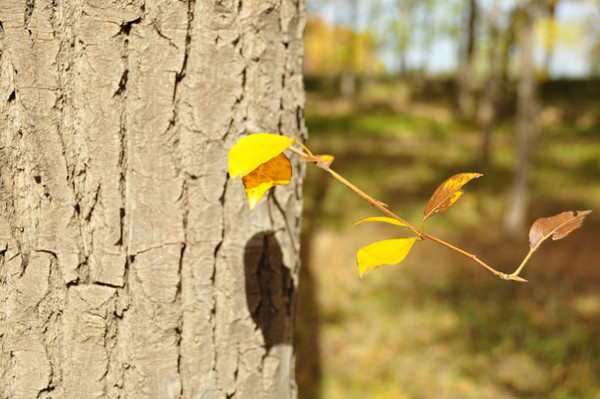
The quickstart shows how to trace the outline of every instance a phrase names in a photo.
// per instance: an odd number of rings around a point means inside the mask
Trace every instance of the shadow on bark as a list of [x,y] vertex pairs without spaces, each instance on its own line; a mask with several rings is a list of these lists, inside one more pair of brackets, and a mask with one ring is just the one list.
[[[303,232],[301,238],[301,253],[302,265],[300,269],[299,288],[295,291],[294,283],[288,266],[283,264],[282,250],[273,231],[256,233],[246,244],[244,257],[245,269],[245,282],[247,305],[253,320],[262,333],[267,352],[275,345],[284,344],[294,345],[296,357],[296,378],[298,386],[298,395],[300,399],[312,399],[319,398],[321,394],[321,354],[319,342],[320,334],[320,316],[317,303],[317,288],[309,262],[313,238],[321,216],[324,198],[330,182],[327,175],[317,179],[315,200],[310,209],[306,210],[303,222]],[[298,306],[294,305],[298,299]]]
[[247,243],[245,247],[245,282],[247,305],[256,326],[260,329],[264,339],[265,347],[268,351],[274,346],[280,344],[292,344],[293,332],[293,313],[295,298],[295,289],[289,267],[283,264],[282,250],[273,232],[262,232],[254,235]]

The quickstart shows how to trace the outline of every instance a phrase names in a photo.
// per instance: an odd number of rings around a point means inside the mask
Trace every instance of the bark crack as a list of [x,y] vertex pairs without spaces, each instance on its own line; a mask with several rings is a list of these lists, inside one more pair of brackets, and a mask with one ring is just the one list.
[[[127,87],[129,76],[130,53],[129,42],[129,37],[132,27],[142,21],[142,16],[121,25],[120,34],[125,35],[123,42],[122,55],[124,66],[124,70],[120,79],[119,86],[114,95],[121,97],[121,106],[119,119],[119,139],[120,151],[118,155],[117,166],[119,173],[119,190],[122,202],[119,212],[119,223],[120,233],[119,238],[115,245],[119,245],[126,258],[124,266],[124,281],[127,281],[129,270],[134,257],[129,255],[128,244],[125,239],[128,235],[127,215],[129,206],[128,166],[128,161],[129,141],[127,129],[128,92]],[[141,12],[144,13],[145,7],[143,3],[141,7]],[[126,290],[129,284],[125,284]]]
[[182,243],[179,261],[178,280],[177,289],[175,297],[180,309],[177,323],[179,323],[175,330],[177,337],[177,371],[180,381],[180,389],[179,396],[183,396],[183,389],[182,362],[183,358],[182,345],[182,340],[185,321],[183,307],[183,286],[182,282],[183,278],[183,269],[185,253],[187,247],[188,237],[187,224],[188,226],[188,193],[187,182],[184,178],[182,200],[183,198],[183,218],[182,222],[183,226],[184,242]]
[[118,87],[113,96],[119,96],[123,94],[126,89],[126,88],[128,77],[129,70],[126,68],[123,73],[120,79]]
[[27,28],[30,35],[32,33],[31,32],[28,28],[29,23],[35,7],[35,0],[26,0],[24,14],[24,21],[23,25],[26,30]]
[[[180,90],[179,86],[186,74],[187,65],[191,47],[192,35],[195,10],[195,0],[188,0],[187,22],[182,60],[180,70],[175,72],[172,96],[172,115],[165,132],[165,136],[173,135],[173,145],[176,149],[175,169],[182,182],[182,189],[181,194],[177,201],[182,211],[182,216],[183,241],[181,245],[178,268],[178,279],[175,297],[175,302],[179,308],[179,314],[175,330],[177,343],[177,360],[176,369],[179,380],[179,396],[184,397],[184,380],[182,372],[183,362],[183,352],[182,343],[185,325],[185,313],[183,309],[183,270],[189,236],[188,228],[189,208],[189,182],[192,178],[185,172],[184,161],[184,156],[179,149],[181,141],[181,129],[177,129],[180,116]],[[153,21],[154,28],[160,37],[167,39],[170,45],[180,50],[180,46],[178,46],[169,38],[162,33],[157,23]]]
[[[36,250],[50,255],[50,260],[49,271],[47,280],[48,286],[48,291],[36,306],[41,312],[46,314],[40,327],[40,334],[42,338],[49,366],[48,385],[39,391],[36,397],[40,398],[45,393],[47,394],[53,392],[62,381],[62,378],[59,358],[63,351],[61,347],[62,342],[57,345],[54,339],[58,334],[56,330],[60,329],[62,322],[63,312],[58,309],[63,309],[67,287],[61,284],[64,280],[58,264],[58,258],[57,254],[51,251],[43,250]],[[55,304],[63,302],[59,307]],[[42,305],[45,301],[46,306]]]
[[140,254],[151,251],[152,250],[163,248],[170,245],[180,245],[185,244],[179,241],[178,241],[176,242],[168,242],[162,243],[158,245],[150,246],[137,250],[135,253],[131,254],[131,257],[134,257]]
[[189,55],[191,50],[191,46],[193,29],[193,25],[195,14],[195,8],[196,0],[190,0],[188,3],[188,23],[186,29],[184,55],[181,69],[176,75],[175,83],[174,88],[174,99],[176,98],[178,86],[181,81],[186,73],[187,66]]
[[[216,275],[219,256],[225,236],[225,226],[226,226],[223,213],[222,212],[223,221],[220,240],[215,246],[213,261],[213,268],[210,281],[213,288],[212,295],[212,309],[211,309],[209,322],[212,326],[212,332],[211,334],[213,351],[214,351],[212,370],[215,376],[215,383],[217,387],[221,385],[219,383],[218,362],[217,327],[217,308]],[[227,183],[229,179],[227,179],[219,201],[223,209],[225,205],[225,195],[227,188]]]
[[[138,24],[142,21],[142,17],[139,17],[131,21],[127,21],[120,25],[120,32],[118,33],[122,33],[128,36],[129,36],[131,30],[133,26],[133,25]],[[144,11],[144,7],[142,4],[142,8],[141,11],[143,12]]]
[[152,20],[152,25],[158,36],[166,40],[169,44],[169,45],[178,50],[179,49],[177,45],[173,42],[173,39],[167,36],[161,31],[159,23],[157,20]]

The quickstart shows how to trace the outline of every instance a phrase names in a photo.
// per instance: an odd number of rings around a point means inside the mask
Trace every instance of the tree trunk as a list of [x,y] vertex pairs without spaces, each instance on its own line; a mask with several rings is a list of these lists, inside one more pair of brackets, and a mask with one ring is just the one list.
[[356,58],[357,54],[358,39],[358,0],[344,0],[348,2],[349,23],[350,33],[347,43],[344,44],[347,46],[347,52],[339,78],[339,91],[341,96],[349,99],[353,98],[356,92],[357,76],[356,78],[357,62]]
[[396,17],[394,23],[397,44],[396,49],[397,65],[400,76],[406,76],[408,72],[407,57],[407,52],[409,45],[410,28],[409,24],[410,20],[410,5],[407,0],[396,0],[395,5],[395,13]]
[[490,167],[492,160],[492,134],[496,124],[498,109],[502,94],[502,84],[501,86],[502,75],[501,42],[498,21],[501,11],[499,0],[493,0],[492,7],[489,18],[489,32],[491,47],[489,53],[489,70],[485,90],[478,111],[479,121],[482,128],[481,159],[481,163],[484,168]]
[[556,17],[556,12],[557,0],[549,0],[547,7],[549,20],[552,31],[549,36],[549,41],[548,46],[545,50],[544,58],[542,75],[544,79],[549,79],[550,75],[550,71],[555,48],[556,22],[555,15]]
[[467,31],[463,53],[460,58],[460,67],[458,71],[458,80],[457,84],[458,98],[457,102],[459,117],[469,119],[474,115],[475,107],[472,87],[473,83],[475,40],[475,33],[478,11],[476,0],[469,0],[469,9],[467,21]]
[[249,132],[267,131],[291,136],[304,134],[301,63],[304,10],[302,1],[291,0],[247,2],[238,1],[94,0],[2,0],[0,11],[0,293],[5,304],[0,312],[0,398],[288,398],[296,396],[292,339],[298,268],[302,165],[294,160],[295,178],[287,187],[279,187],[250,214],[241,183],[227,179],[227,155],[232,143]]
[[528,192],[527,188],[529,161],[533,139],[537,132],[538,126],[538,110],[537,87],[533,55],[534,35],[534,24],[537,10],[535,4],[526,1],[520,14],[521,23],[519,25],[519,42],[520,56],[519,77],[517,98],[516,145],[517,159],[512,192],[505,217],[505,229],[510,235],[515,236],[523,230],[525,222]]

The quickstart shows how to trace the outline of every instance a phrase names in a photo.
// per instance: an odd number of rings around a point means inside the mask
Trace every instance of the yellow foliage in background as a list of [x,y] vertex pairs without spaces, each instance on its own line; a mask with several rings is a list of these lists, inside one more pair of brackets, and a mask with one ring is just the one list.
[[536,44],[540,45],[545,51],[552,51],[555,45],[559,44],[574,48],[580,48],[583,46],[584,30],[582,26],[576,21],[564,22],[558,22],[554,19],[549,17],[540,18],[536,23],[535,32]]
[[321,76],[336,76],[349,71],[357,75],[380,75],[386,70],[377,52],[376,41],[371,31],[355,32],[347,28],[329,25],[321,17],[308,20],[305,32],[305,48],[304,69],[306,75]]

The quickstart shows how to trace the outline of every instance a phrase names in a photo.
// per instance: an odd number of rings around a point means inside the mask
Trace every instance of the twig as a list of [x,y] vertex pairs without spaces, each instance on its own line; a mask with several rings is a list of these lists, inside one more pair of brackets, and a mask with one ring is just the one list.
[[[386,207],[384,203],[374,199],[336,172],[329,168],[325,169],[321,168],[343,184],[349,188],[362,198],[378,209],[392,218],[401,222],[414,232],[420,240],[429,239],[435,242],[459,253],[471,259],[499,278],[506,280],[511,280],[521,282],[526,282],[528,281],[518,276],[519,273],[532,254],[539,245],[539,243],[531,250],[517,270],[511,274],[506,274],[499,271],[490,266],[481,260],[475,255],[465,251],[430,234],[424,233],[424,228],[420,230],[397,215]],[[306,152],[306,154],[290,146],[289,150],[298,155],[304,160],[316,163],[318,160],[306,146],[297,140],[293,140]]]

